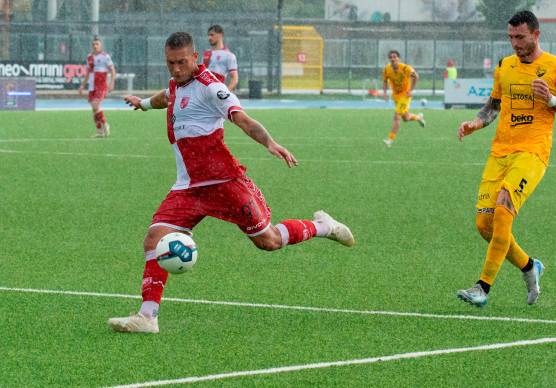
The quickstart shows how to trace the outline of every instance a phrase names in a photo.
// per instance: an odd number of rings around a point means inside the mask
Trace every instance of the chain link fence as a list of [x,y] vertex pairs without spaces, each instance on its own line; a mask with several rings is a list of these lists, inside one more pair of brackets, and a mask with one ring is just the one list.
[[[239,89],[246,89],[249,80],[262,81],[267,91],[276,91],[278,58],[276,15],[263,14],[240,18],[224,14],[180,15],[144,14],[136,15],[115,13],[96,23],[68,21],[42,22],[0,22],[4,42],[0,54],[0,77],[2,72],[2,64],[31,62],[48,63],[60,62],[82,64],[90,50],[93,31],[99,30],[106,51],[110,53],[119,73],[135,73],[134,86],[135,90],[158,89],[166,85],[168,77],[164,56],[164,42],[171,32],[183,30],[193,33],[199,52],[209,47],[206,36],[208,27],[216,23],[221,24],[225,32],[225,44],[237,55],[240,81]],[[387,51],[394,49],[400,52],[402,61],[416,68],[421,77],[418,87],[435,91],[443,88],[443,75],[448,59],[454,60],[460,78],[488,76],[493,67],[485,68],[485,58],[495,65],[499,59],[513,52],[504,31],[494,32],[485,30],[482,24],[467,24],[464,29],[452,23],[415,23],[379,25],[363,22],[353,23],[306,19],[285,19],[284,24],[314,25],[324,39],[324,92],[331,89],[353,91],[380,88],[382,83],[382,69],[387,62]],[[551,52],[556,48],[556,40],[549,34],[543,34],[540,47]],[[125,89],[125,80],[119,80],[116,88]]]

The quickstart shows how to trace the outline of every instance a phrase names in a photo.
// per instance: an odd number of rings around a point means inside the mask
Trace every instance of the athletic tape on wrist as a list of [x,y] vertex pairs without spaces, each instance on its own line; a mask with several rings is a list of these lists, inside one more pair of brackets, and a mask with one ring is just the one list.
[[145,98],[140,101],[140,104],[143,109],[146,110],[152,109],[151,100],[151,98]]

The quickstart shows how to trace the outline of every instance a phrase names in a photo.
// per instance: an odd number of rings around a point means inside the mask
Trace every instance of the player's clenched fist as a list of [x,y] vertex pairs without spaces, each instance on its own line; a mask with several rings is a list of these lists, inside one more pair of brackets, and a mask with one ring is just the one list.
[[532,87],[534,96],[543,100],[546,101],[550,100],[550,99],[552,95],[549,88],[548,84],[542,79],[538,78],[532,81]]

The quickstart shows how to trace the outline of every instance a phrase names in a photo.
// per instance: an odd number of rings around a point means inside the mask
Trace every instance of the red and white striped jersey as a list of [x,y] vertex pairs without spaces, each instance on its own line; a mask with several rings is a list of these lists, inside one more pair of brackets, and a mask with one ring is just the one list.
[[114,65],[109,54],[105,52],[101,52],[97,54],[92,53],[87,56],[86,65],[88,69],[90,74],[88,84],[88,91],[101,90],[107,90],[107,74],[111,69]]
[[203,64],[222,82],[224,82],[228,74],[233,71],[237,71],[237,60],[235,55],[227,48],[212,50],[207,50],[203,52]]
[[231,121],[233,112],[242,110],[239,99],[203,65],[199,65],[199,69],[190,81],[180,85],[171,78],[166,94],[168,98],[167,121],[168,138],[173,148],[175,154],[177,170],[177,180],[171,190],[177,190],[220,183],[244,175],[245,169],[233,156],[224,142],[224,132],[223,125],[226,118]]

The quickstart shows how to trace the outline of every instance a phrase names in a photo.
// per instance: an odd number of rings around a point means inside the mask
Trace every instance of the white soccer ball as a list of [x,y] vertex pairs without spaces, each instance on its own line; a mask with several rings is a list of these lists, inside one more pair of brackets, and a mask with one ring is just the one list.
[[428,104],[428,100],[425,98],[423,98],[420,100],[421,106],[426,106]]
[[189,235],[175,232],[168,234],[161,238],[156,247],[155,253],[156,255],[156,259],[160,267],[170,273],[179,274],[190,270],[194,265],[196,263],[198,252],[195,242]]

